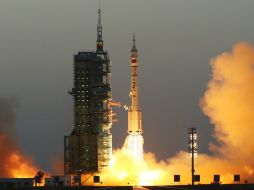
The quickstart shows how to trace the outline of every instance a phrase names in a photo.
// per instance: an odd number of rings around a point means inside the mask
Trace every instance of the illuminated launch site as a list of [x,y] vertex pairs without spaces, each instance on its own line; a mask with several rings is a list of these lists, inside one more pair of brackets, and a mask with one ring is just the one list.
[[[158,162],[152,153],[145,153],[143,150],[144,139],[142,135],[143,132],[141,108],[139,102],[138,68],[139,64],[138,51],[136,44],[136,38],[133,33],[132,46],[130,52],[130,90],[129,95],[131,104],[122,106],[128,111],[128,119],[127,136],[121,149],[112,151],[112,135],[110,131],[113,123],[113,115],[112,106],[117,106],[121,107],[121,104],[113,101],[112,97],[111,80],[111,64],[108,53],[104,48],[102,36],[101,8],[98,9],[98,17],[96,51],[80,52],[74,56],[74,87],[69,93],[74,97],[74,128],[71,134],[65,137],[64,152],[64,166],[65,176],[68,176],[72,184],[77,185],[110,185],[131,186],[140,185],[144,186],[151,185],[187,184],[208,183],[212,182],[218,184],[224,181],[231,181],[231,183],[240,181],[240,174],[236,171],[231,171],[231,174],[221,175],[219,170],[204,172],[209,175],[200,174],[200,164],[206,155],[197,156],[197,133],[195,128],[189,128],[189,153],[184,151],[180,152],[176,157],[166,162]],[[199,164],[195,167],[196,160]],[[213,158],[205,158],[208,160]]]
[[[143,136],[147,128],[142,125],[142,108],[140,103],[139,86],[139,74],[143,75],[138,65],[145,64],[138,58],[144,56],[139,54],[138,35],[133,34],[132,41],[126,42],[130,44],[129,60],[123,60],[124,63],[129,64],[130,74],[129,86],[125,86],[129,93],[129,103],[125,105],[114,100],[112,95],[117,89],[112,88],[111,77],[111,61],[108,53],[104,48],[101,6],[99,4],[98,15],[96,49],[92,51],[78,51],[73,58],[73,85],[68,93],[73,99],[73,126],[70,126],[71,132],[64,137],[64,161],[63,165],[64,173],[60,176],[45,172],[44,181],[37,180],[41,174],[31,159],[22,154],[11,134],[0,132],[0,152],[7,156],[1,157],[0,176],[0,188],[17,187],[22,188],[37,185],[54,186],[59,190],[66,186],[73,187],[84,186],[88,189],[104,188],[109,189],[188,189],[220,190],[239,189],[254,189],[254,170],[253,157],[254,145],[251,137],[247,139],[248,135],[253,133],[253,112],[254,104],[253,97],[254,89],[253,85],[254,77],[254,48],[246,43],[239,43],[234,46],[231,52],[224,53],[211,60],[212,70],[212,75],[205,92],[200,101],[200,106],[202,110],[209,118],[214,127],[213,133],[215,142],[210,143],[211,156],[198,151],[198,143],[199,131],[193,126],[186,126],[186,149],[179,151],[176,155],[165,160],[158,160],[153,153],[144,151],[145,140]],[[112,146],[113,137],[111,130],[114,125],[114,116],[113,107],[118,107],[125,110],[128,117],[128,124],[124,126],[126,133],[126,138],[122,140],[122,147],[116,150]],[[11,107],[8,102],[0,101],[0,107]],[[13,124],[0,121],[0,127]],[[153,139],[160,141],[160,136]],[[8,115],[13,114],[10,108]],[[239,133],[239,125],[243,130]],[[243,144],[247,149],[243,148]]]

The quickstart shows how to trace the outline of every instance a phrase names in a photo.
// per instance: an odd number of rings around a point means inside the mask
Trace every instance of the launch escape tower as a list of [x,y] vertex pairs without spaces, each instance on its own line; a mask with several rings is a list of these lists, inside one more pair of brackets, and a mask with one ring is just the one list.
[[74,101],[74,128],[69,136],[65,136],[64,149],[65,174],[90,173],[100,172],[104,168],[108,166],[112,153],[112,136],[110,132],[112,125],[112,112],[111,103],[112,99],[110,78],[111,74],[111,67],[108,53],[103,48],[102,32],[101,11],[99,6],[98,13],[97,40],[96,44],[97,46],[96,51],[78,52],[78,54],[74,55],[74,86],[69,94],[73,95]]

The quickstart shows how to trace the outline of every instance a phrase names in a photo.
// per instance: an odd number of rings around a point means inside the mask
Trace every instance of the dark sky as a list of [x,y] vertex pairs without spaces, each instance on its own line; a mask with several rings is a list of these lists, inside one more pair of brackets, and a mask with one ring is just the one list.
[[[203,115],[199,105],[199,100],[203,94],[210,76],[209,60],[219,54],[230,49],[233,44],[239,41],[254,43],[254,0],[249,0],[102,0],[103,22],[103,36],[105,48],[109,51],[112,63],[112,90],[114,99],[127,104],[129,100],[130,79],[129,56],[131,45],[132,32],[136,34],[140,60],[139,77],[141,106],[143,113],[143,125],[146,151],[154,152],[160,160],[174,155],[178,150],[186,150],[187,144],[187,127],[197,127],[199,135],[199,152],[208,152],[208,144],[212,139],[211,134],[212,128],[207,118]],[[95,50],[97,16],[98,0],[0,0],[0,98],[6,97],[15,99],[18,103],[16,126],[20,145],[25,152],[33,157],[38,165],[47,170],[51,170],[51,161],[63,155],[63,136],[69,134],[73,127],[73,99],[67,92],[73,87],[73,55],[80,50]],[[118,113],[119,122],[114,124],[112,131],[114,148],[119,148],[123,144],[127,129],[127,111],[115,109]]]

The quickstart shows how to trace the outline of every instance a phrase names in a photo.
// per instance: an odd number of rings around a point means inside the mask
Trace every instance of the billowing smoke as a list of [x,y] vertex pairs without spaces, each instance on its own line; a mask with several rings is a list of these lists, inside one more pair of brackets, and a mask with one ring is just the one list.
[[61,176],[62,175],[64,174],[64,159],[62,155],[55,155],[49,160],[51,161],[52,169],[53,169],[52,174]]
[[[253,141],[254,123],[254,100],[253,96],[254,92],[254,48],[250,45],[246,43],[239,43],[233,46],[232,52],[223,53],[211,61],[212,71],[212,78],[208,84],[207,90],[201,102],[202,108],[205,114],[209,117],[211,122],[214,126],[214,136],[216,139],[218,144],[210,144],[211,149],[217,157],[221,158],[230,165],[231,170],[242,174],[245,177],[243,178],[253,182],[253,174],[254,164],[253,159],[254,145]],[[224,167],[224,164],[219,167]],[[226,166],[225,171],[228,170]]]
[[15,138],[16,135],[14,126],[15,124],[15,113],[17,105],[17,102],[13,99],[0,99],[0,133],[2,133],[6,135],[10,138]]
[[16,139],[15,130],[15,113],[17,105],[16,102],[10,99],[0,99],[0,156],[0,177],[33,177],[36,173],[37,169],[34,167],[31,159],[23,155],[18,146],[15,140]]
[[[221,174],[221,183],[232,183],[234,174],[241,174],[241,182],[254,182],[254,167],[253,156],[254,148],[253,137],[252,135],[254,131],[254,101],[253,97],[254,91],[254,48],[250,45],[246,43],[236,43],[233,47],[231,52],[225,52],[210,61],[212,69],[212,77],[207,86],[207,89],[200,102],[201,107],[203,111],[209,118],[214,128],[213,135],[216,141],[215,143],[210,143],[210,147],[209,147],[213,154],[212,156],[203,154],[199,154],[196,160],[197,164],[196,169],[196,173],[201,175],[201,183],[208,183],[212,182],[214,174]],[[186,159],[185,153],[182,152],[174,158],[170,159],[171,164],[171,168],[177,168],[178,163],[186,163]],[[185,164],[185,165],[179,168],[190,174],[190,167]],[[183,173],[184,181],[190,181],[190,177]]]

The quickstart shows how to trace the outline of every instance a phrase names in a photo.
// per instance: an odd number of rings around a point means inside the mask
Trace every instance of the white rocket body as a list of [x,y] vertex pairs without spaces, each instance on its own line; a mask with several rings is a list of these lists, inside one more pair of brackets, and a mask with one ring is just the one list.
[[131,106],[129,107],[128,114],[128,133],[131,134],[142,134],[142,117],[139,105],[139,101],[138,82],[138,57],[137,50],[135,44],[135,37],[133,41],[133,46],[131,52],[131,89],[130,93],[131,101]]
[[131,70],[131,92],[130,90],[131,105],[129,106],[128,115],[128,135],[126,139],[125,144],[126,148],[130,151],[131,155],[137,159],[142,160],[143,158],[143,144],[144,142],[142,134],[142,117],[140,108],[139,103],[138,81],[138,58],[137,49],[135,45],[135,35],[133,38],[133,46],[131,52],[131,64],[130,62]]

